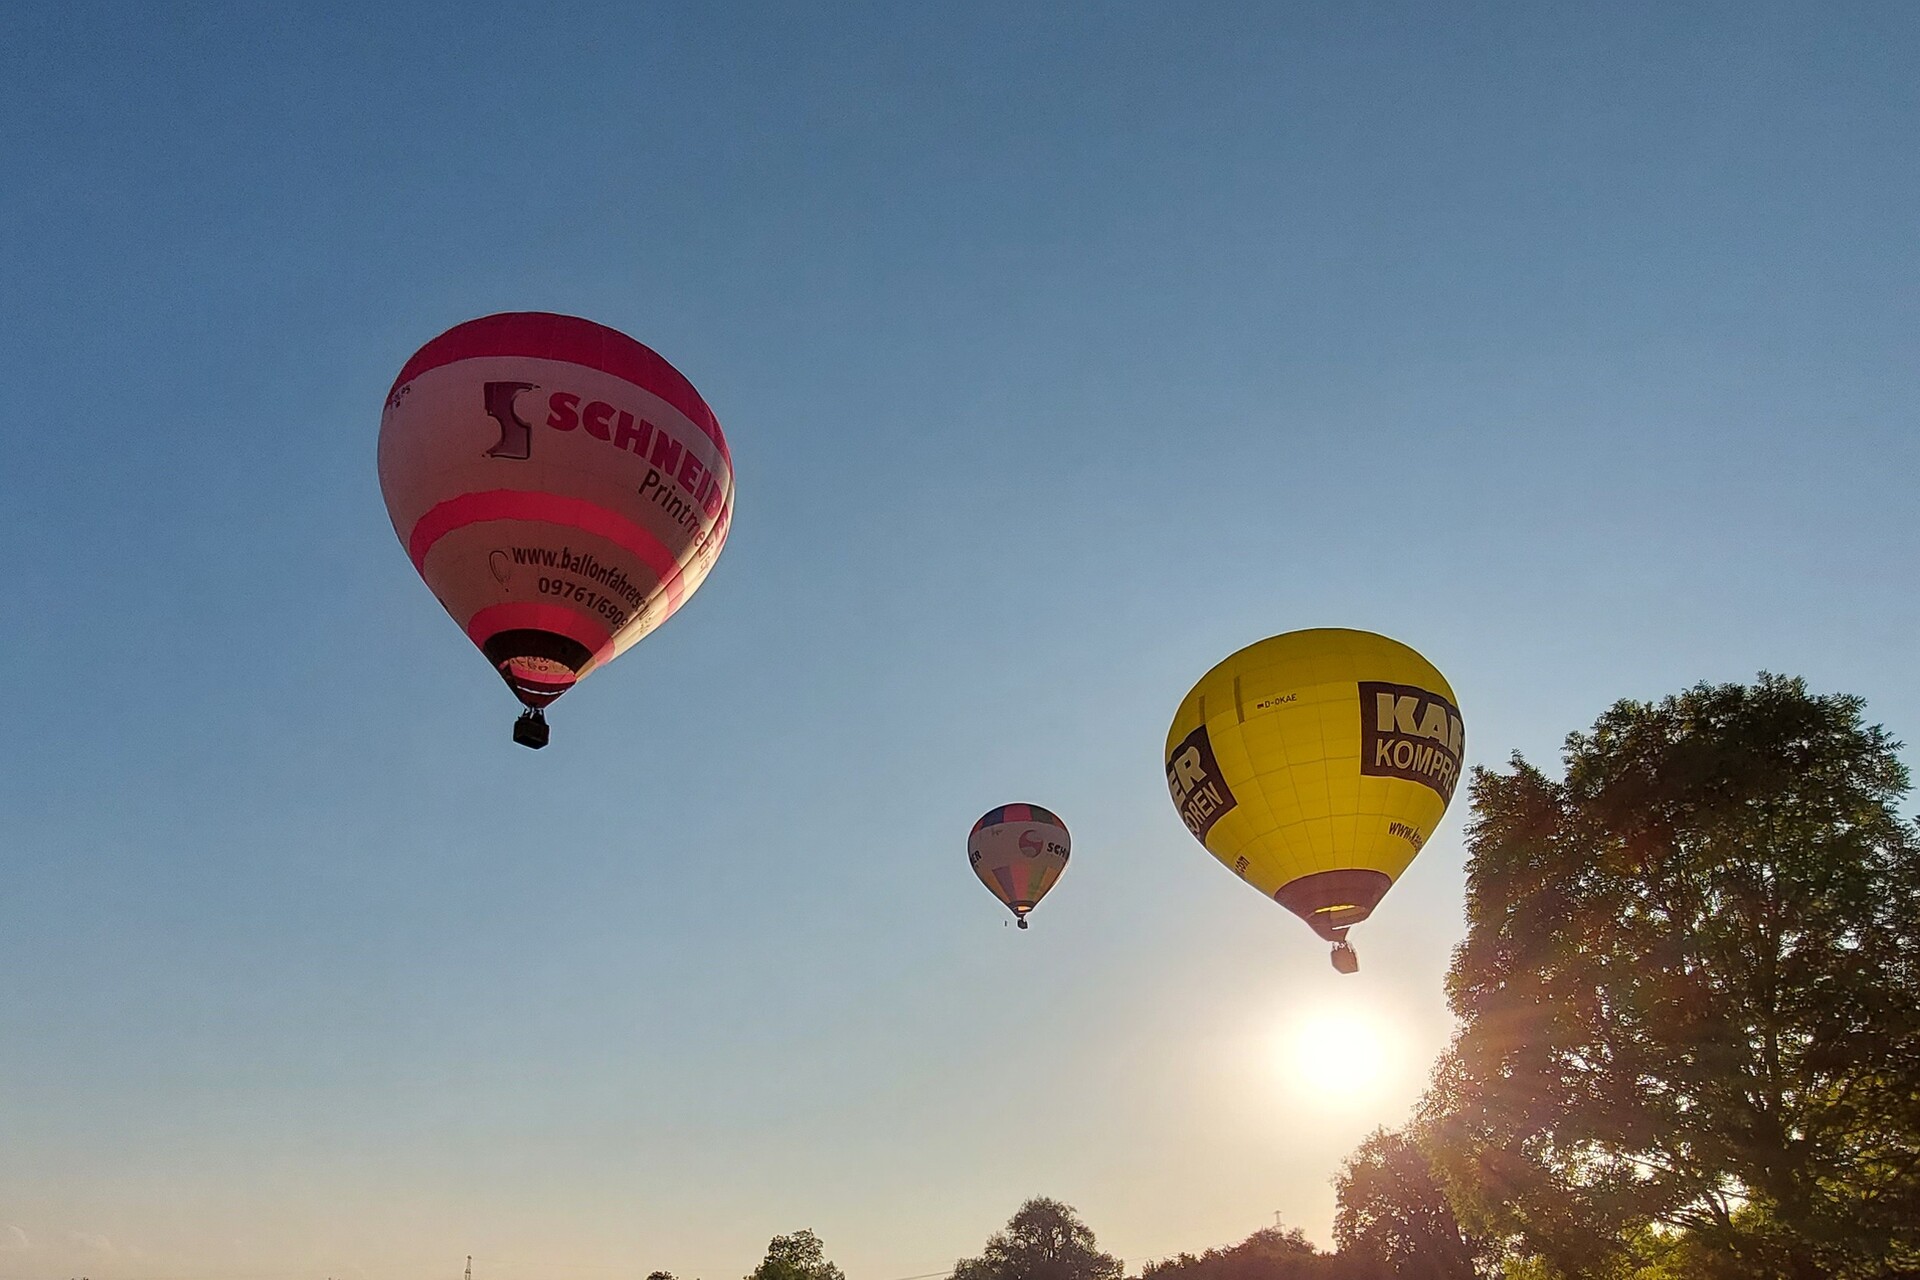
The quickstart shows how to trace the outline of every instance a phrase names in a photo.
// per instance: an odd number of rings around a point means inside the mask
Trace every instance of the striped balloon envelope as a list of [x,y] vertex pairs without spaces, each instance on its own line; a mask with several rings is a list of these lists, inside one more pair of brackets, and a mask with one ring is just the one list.
[[1031,804],[1009,804],[990,810],[975,823],[968,842],[970,864],[984,885],[1014,913],[1021,929],[1028,928],[1027,915],[1060,877],[1069,859],[1070,839],[1064,823],[1052,812]]
[[465,322],[432,339],[406,362],[388,395],[379,436],[379,477],[394,530],[427,586],[526,708],[513,735],[526,746],[543,746],[548,735],[542,709],[667,620],[704,581],[726,541],[733,509],[734,480],[728,446],[716,416],[687,379],[653,350],[617,331],[584,319],[547,313],[504,313]]

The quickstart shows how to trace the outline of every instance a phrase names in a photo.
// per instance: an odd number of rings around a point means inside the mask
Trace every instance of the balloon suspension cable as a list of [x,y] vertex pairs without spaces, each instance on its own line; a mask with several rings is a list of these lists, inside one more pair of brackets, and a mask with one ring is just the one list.
[[512,737],[515,743],[536,750],[548,746],[550,730],[541,710],[530,708],[521,713],[514,725]]
[[1335,970],[1343,974],[1351,974],[1357,972],[1359,964],[1357,954],[1351,944],[1344,939],[1333,941],[1330,959]]

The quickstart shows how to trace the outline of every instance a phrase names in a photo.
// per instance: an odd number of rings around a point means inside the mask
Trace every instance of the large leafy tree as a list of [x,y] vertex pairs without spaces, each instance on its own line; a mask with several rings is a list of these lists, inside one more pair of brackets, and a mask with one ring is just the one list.
[[1487,1247],[1461,1227],[1422,1147],[1410,1131],[1376,1129],[1350,1157],[1335,1180],[1336,1202],[1334,1236],[1341,1257],[1372,1264],[1399,1280],[1475,1280]]
[[1048,1197],[1030,1199],[1017,1210],[1004,1229],[989,1237],[980,1257],[958,1261],[952,1280],[1121,1280],[1123,1266],[1118,1259],[1099,1250],[1094,1232],[1081,1221],[1072,1207]]
[[1686,1253],[1690,1274],[1814,1279],[1920,1274],[1920,838],[1895,810],[1908,782],[1888,734],[1863,723],[1859,698],[1810,695],[1802,681],[1765,675],[1752,685],[1701,685],[1657,703],[1621,702],[1565,743],[1565,779],[1555,781],[1516,754],[1507,773],[1475,771],[1469,841],[1468,932],[1448,976],[1449,998],[1462,1027],[1425,1106],[1450,1186],[1477,1226],[1505,1236],[1545,1274],[1595,1278],[1626,1273],[1635,1255]]
[[839,1266],[826,1259],[822,1242],[809,1228],[797,1233],[772,1237],[764,1260],[744,1280],[846,1280]]

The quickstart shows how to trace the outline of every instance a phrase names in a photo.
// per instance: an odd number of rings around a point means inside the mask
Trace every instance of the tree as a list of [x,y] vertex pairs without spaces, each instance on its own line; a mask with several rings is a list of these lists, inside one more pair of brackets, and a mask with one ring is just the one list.
[[1073,1207],[1043,1196],[1026,1201],[1003,1228],[988,1239],[980,1257],[957,1261],[951,1280],[1122,1280],[1121,1261],[1099,1250],[1094,1233],[1078,1217]]
[[1461,1029],[1423,1104],[1436,1155],[1468,1224],[1508,1237],[1547,1274],[1603,1278],[1684,1244],[1691,1275],[1847,1278],[1892,1277],[1920,1269],[1920,835],[1893,808],[1908,786],[1894,740],[1862,722],[1859,698],[1810,695],[1802,681],[1763,674],[1754,685],[1700,685],[1655,704],[1621,701],[1565,744],[1565,779],[1556,783],[1516,754],[1509,773],[1475,770],[1469,831],[1468,936],[1455,954],[1447,990]]
[[1349,1158],[1335,1181],[1337,1205],[1333,1231],[1340,1256],[1374,1263],[1399,1280],[1475,1280],[1484,1246],[1463,1230],[1433,1173],[1428,1157],[1410,1132],[1376,1129]]
[[1382,1267],[1319,1252],[1299,1229],[1270,1228],[1259,1229],[1237,1246],[1211,1249],[1198,1256],[1186,1252],[1167,1260],[1146,1263],[1140,1280],[1389,1280],[1390,1274]]
[[648,1274],[645,1280],[677,1280],[673,1273],[663,1270],[657,1270]]
[[744,1280],[846,1280],[840,1268],[825,1258],[822,1242],[809,1228],[794,1234],[776,1236],[770,1241],[765,1259]]

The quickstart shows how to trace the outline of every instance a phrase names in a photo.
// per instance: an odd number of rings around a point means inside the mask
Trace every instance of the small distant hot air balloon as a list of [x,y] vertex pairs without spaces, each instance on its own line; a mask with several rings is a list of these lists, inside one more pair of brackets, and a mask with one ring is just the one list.
[[1070,839],[1064,823],[1052,812],[1032,804],[1010,804],[987,811],[975,824],[968,840],[969,860],[975,872],[988,889],[1015,914],[1020,929],[1028,928],[1026,916],[1061,876],[1069,859]]
[[526,707],[514,729],[514,741],[537,749],[548,742],[543,708],[656,628],[701,585],[725,543],[733,510],[734,481],[728,447],[716,416],[686,378],[652,350],[622,333],[584,319],[547,313],[504,313],[464,322],[427,343],[406,362],[387,397],[379,438],[380,483],[395,531],[426,584]]
[[1404,644],[1370,632],[1318,628],[1277,635],[1241,650],[1213,667],[1187,695],[1174,718],[1166,743],[1166,774],[1173,801],[1187,827],[1208,850],[1249,884],[1297,914],[1333,945],[1333,966],[1346,974],[1358,969],[1346,930],[1366,918],[1436,829],[1459,779],[1464,749],[1464,726],[1449,683],[1425,658]]

